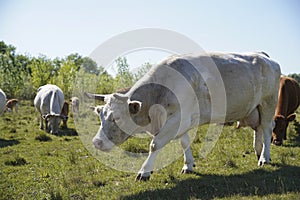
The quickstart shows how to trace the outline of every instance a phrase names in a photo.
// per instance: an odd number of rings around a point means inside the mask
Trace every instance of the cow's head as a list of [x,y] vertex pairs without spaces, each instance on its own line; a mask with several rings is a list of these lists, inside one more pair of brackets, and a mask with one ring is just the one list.
[[141,109],[141,102],[137,101],[130,101],[126,96],[119,94],[115,94],[110,95],[106,95],[105,100],[106,104],[103,106],[98,106],[94,108],[94,112],[98,114],[101,121],[101,125],[96,135],[93,139],[93,143],[96,148],[104,151],[108,151],[112,149],[114,145],[118,145],[122,143],[130,137],[134,130],[136,126],[131,119],[131,116],[137,114]]
[[46,125],[46,132],[53,134],[58,134],[59,126],[59,125],[61,121],[61,120],[65,118],[65,116],[58,114],[47,114],[42,116],[45,121]]
[[289,116],[285,117],[282,115],[276,115],[274,118],[275,124],[275,128],[273,130],[272,136],[273,140],[272,143],[276,145],[282,145],[283,139],[286,139],[286,132],[289,122],[294,120],[295,118],[295,114],[290,114]]

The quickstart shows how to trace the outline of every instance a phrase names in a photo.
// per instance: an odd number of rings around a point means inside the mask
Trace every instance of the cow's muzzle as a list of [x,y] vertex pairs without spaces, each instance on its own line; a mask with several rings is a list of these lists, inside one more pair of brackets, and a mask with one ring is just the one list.
[[277,139],[275,139],[275,141],[274,139],[272,143],[278,146],[281,146],[282,145],[282,141]]
[[111,148],[106,146],[103,140],[97,138],[93,138],[93,143],[96,149],[100,149],[99,150],[107,152],[111,150]]

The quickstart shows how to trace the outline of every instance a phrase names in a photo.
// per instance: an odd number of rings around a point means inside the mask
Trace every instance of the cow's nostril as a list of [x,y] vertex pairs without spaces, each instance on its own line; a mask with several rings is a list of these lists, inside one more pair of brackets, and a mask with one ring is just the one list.
[[101,149],[101,148],[103,145],[103,141],[101,140],[94,140],[94,142],[93,142],[95,147],[99,149]]

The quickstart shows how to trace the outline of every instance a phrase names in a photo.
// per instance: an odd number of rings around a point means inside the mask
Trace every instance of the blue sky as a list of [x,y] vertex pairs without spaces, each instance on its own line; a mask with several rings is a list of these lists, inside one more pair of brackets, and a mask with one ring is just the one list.
[[[228,0],[224,1],[210,0],[163,1],[155,0],[148,1],[138,0],[119,1],[115,0],[74,1],[58,0],[45,1],[35,0],[0,0],[0,39],[17,47],[17,51],[21,53],[27,53],[34,56],[42,54],[52,58],[57,57],[63,57],[76,52],[82,55],[87,56],[98,46],[109,38],[124,32],[142,28],[158,28],[172,30],[184,35],[195,41],[206,51],[246,52],[253,51],[265,51],[275,60],[279,62],[284,74],[295,73],[300,73],[300,64],[298,60],[300,56],[300,1],[294,0]],[[146,54],[139,56],[140,62],[156,62],[156,58],[148,58]]]

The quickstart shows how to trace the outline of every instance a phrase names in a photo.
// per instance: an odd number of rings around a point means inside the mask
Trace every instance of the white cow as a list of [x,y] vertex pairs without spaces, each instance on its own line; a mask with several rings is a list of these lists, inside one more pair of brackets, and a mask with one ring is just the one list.
[[0,115],[4,112],[6,105],[6,96],[4,92],[0,89]]
[[241,54],[209,53],[211,54],[173,56],[155,66],[125,94],[116,93],[108,95],[87,94],[90,98],[105,99],[106,105],[94,108],[101,118],[101,125],[98,132],[93,139],[94,146],[103,151],[109,151],[115,145],[121,144],[133,134],[146,130],[150,132],[153,137],[150,147],[149,155],[139,172],[135,180],[148,180],[153,169],[155,159],[159,150],[172,140],[180,137],[182,147],[184,151],[184,165],[182,169],[184,173],[193,171],[194,160],[191,152],[188,131],[196,126],[211,123],[222,123],[236,121],[240,121],[254,130],[254,147],[258,160],[258,166],[270,162],[270,145],[272,132],[274,125],[273,118],[276,106],[280,74],[280,66],[269,58],[263,53],[247,53]]
[[72,111],[74,113],[78,113],[79,111],[79,98],[77,97],[72,97],[70,100]]
[[40,128],[44,130],[43,120],[45,120],[46,127],[46,131],[52,133],[52,134],[56,134],[58,133],[58,129],[61,119],[65,118],[65,116],[61,115],[61,111],[63,107],[64,101],[64,95],[61,89],[55,85],[48,84],[43,86],[39,87],[37,94],[34,100],[34,104],[36,108],[40,113]]

